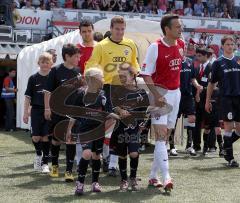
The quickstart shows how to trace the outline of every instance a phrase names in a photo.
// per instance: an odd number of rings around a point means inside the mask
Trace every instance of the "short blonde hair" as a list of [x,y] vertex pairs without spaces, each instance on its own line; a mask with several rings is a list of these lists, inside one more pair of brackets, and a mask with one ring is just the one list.
[[41,61],[46,62],[44,61],[48,61],[53,64],[52,55],[51,54],[47,52],[43,52],[39,57],[38,59],[38,63]]
[[97,75],[99,75],[103,76],[103,72],[102,69],[101,69],[98,67],[92,67],[84,71],[84,75],[86,80],[87,80],[91,77],[93,77]]
[[120,16],[115,16],[111,19],[111,23],[110,27],[112,28],[114,25],[115,24],[122,24],[126,25],[126,20],[125,22],[124,17]]

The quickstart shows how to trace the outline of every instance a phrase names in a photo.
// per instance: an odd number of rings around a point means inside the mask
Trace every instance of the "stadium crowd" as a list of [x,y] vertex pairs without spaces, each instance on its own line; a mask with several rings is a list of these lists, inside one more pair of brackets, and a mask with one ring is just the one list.
[[80,9],[98,10],[105,11],[114,11],[131,12],[138,13],[157,14],[161,16],[167,13],[174,13],[179,15],[190,16],[214,17],[217,18],[233,18],[240,19],[240,1],[238,0],[186,0],[14,0],[18,8],[26,9],[30,9],[51,10],[57,8]]

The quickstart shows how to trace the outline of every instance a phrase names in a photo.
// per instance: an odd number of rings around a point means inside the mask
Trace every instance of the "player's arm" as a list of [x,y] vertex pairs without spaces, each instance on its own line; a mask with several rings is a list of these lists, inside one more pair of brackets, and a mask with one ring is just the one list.
[[218,81],[218,65],[217,61],[215,61],[212,66],[212,70],[210,80],[207,87],[206,100],[205,106],[205,110],[209,113],[211,112],[212,108],[211,103],[211,99],[213,92],[216,87],[216,85]]
[[100,66],[102,59],[102,49],[101,44],[98,43],[94,48],[92,54],[90,58],[87,62],[85,67],[85,71],[86,70],[94,66]]
[[151,93],[153,94],[155,100],[155,104],[160,107],[164,105],[165,104],[164,100],[165,101],[164,97],[158,92],[155,86],[151,76],[156,70],[156,62],[158,54],[158,49],[157,45],[153,43],[148,47],[145,59],[141,70],[140,73],[143,78],[143,79]]
[[33,86],[34,86],[32,77],[30,77],[28,81],[27,88],[25,93],[24,108],[23,122],[26,124],[28,124],[29,112],[30,104],[33,93]]
[[140,68],[139,64],[137,60],[138,59],[137,48],[135,44],[134,43],[133,41],[133,47],[132,56],[132,60],[131,64],[132,62],[132,66],[136,71],[136,73],[139,73],[140,72]]
[[44,115],[46,120],[51,120],[51,113],[50,104],[51,92],[54,91],[55,87],[55,73],[56,69],[52,69],[49,74],[47,82],[46,89],[44,89]]

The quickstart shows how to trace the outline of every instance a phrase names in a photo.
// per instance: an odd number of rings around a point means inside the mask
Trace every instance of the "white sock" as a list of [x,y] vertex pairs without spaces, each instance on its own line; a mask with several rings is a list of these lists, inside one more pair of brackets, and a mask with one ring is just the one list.
[[103,159],[107,159],[107,158],[109,155],[109,145],[103,144]]
[[79,165],[80,160],[82,156],[82,150],[83,152],[82,148],[82,145],[80,144],[76,144],[76,164]]
[[155,149],[154,152],[154,157],[152,165],[151,170],[149,177],[149,179],[158,179],[158,175],[157,174],[159,170],[159,167],[157,163]]
[[162,174],[163,181],[170,179],[169,171],[168,154],[167,150],[166,143],[165,141],[156,141],[155,145],[155,149],[156,153],[154,153],[154,157],[155,156],[159,167]]
[[118,156],[116,155],[112,155],[111,153],[110,157],[109,168],[108,166],[109,169],[113,168],[117,168],[118,162]]

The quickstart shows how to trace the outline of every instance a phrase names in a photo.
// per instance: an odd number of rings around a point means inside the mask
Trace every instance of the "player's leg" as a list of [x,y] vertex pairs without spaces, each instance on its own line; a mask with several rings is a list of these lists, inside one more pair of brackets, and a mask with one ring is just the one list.
[[48,135],[44,135],[46,136],[43,136],[41,140],[42,146],[43,155],[42,160],[42,172],[44,173],[48,173],[50,172],[48,164],[49,148],[49,142]]
[[55,138],[54,133],[54,129],[57,123],[61,121],[61,117],[57,116],[58,115],[53,114],[50,122],[49,123],[49,134],[53,135],[52,136],[51,150],[52,160],[52,166],[50,174],[51,177],[59,177],[59,164],[58,162],[60,149],[61,143]]
[[193,141],[193,147],[197,153],[198,152],[201,151],[201,134],[202,126],[203,114],[203,110],[200,106],[200,103],[196,103],[196,114],[195,131],[195,139]]
[[187,118],[187,135],[186,152],[188,153],[192,156],[196,156],[197,155],[195,149],[193,147],[193,141],[195,137],[195,123],[196,119],[195,115],[191,114],[193,115],[188,115]]
[[93,140],[92,151],[92,192],[101,192],[101,187],[99,183],[99,176],[101,167],[101,163],[100,156],[103,150],[103,143],[104,139],[102,137],[101,139],[94,141]]
[[74,144],[66,144],[66,163],[65,180],[67,182],[73,182],[74,180],[74,178],[72,172],[74,161],[75,156],[76,152],[76,145]]
[[43,170],[42,169],[41,165],[42,159],[42,153],[41,138],[40,136],[32,135],[32,142],[35,148],[35,153],[36,153],[34,161],[34,170],[39,171]]
[[139,188],[137,180],[137,174],[139,159],[139,155],[140,141],[136,130],[136,134],[131,134],[128,146],[128,151],[130,159],[130,185],[133,191],[135,191],[139,190]]
[[110,144],[110,138],[106,138],[104,139],[103,150],[102,156],[103,160],[103,164],[102,166],[103,172],[108,172],[108,168],[110,155],[109,142]]
[[219,156],[222,157],[224,156],[223,148],[223,144],[222,131],[220,125],[218,126],[220,127],[215,127],[215,132],[216,136],[219,149]]
[[76,145],[76,161],[77,169],[79,164],[79,163],[82,156],[82,145],[78,143]]
[[42,153],[41,136],[41,126],[42,128],[40,121],[39,123],[39,119],[41,119],[41,112],[37,109],[33,109],[32,107],[31,112],[31,130],[32,142],[35,148],[35,153],[36,153],[34,161],[34,170],[41,171],[42,169],[41,165],[42,159]]
[[233,143],[232,136],[233,132],[232,131],[234,127],[234,122],[228,122],[224,121],[224,142],[223,146],[224,150],[224,157],[227,162],[228,160],[228,166],[233,167],[238,167],[238,163],[234,160],[233,151]]
[[85,178],[87,171],[87,167],[88,169],[89,162],[92,156],[91,147],[92,147],[90,143],[86,144],[84,144],[82,145],[83,149],[82,156],[79,163],[78,174],[78,178],[76,182],[76,186],[75,195],[82,195],[84,192],[84,186]]

